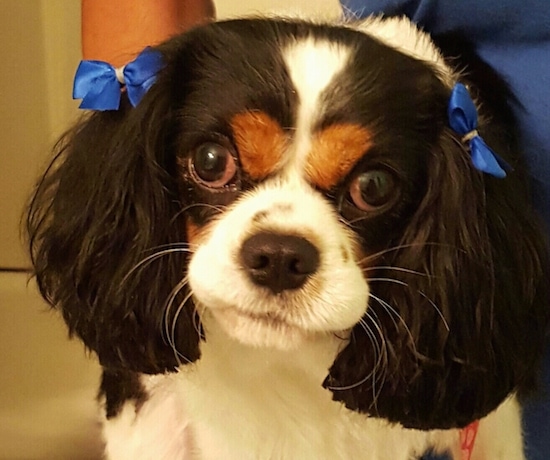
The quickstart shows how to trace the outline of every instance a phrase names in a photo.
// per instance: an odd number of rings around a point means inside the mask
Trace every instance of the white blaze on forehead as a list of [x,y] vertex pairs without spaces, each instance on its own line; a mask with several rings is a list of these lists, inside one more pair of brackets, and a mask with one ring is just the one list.
[[379,16],[372,16],[353,26],[357,30],[367,34],[387,45],[401,52],[418,60],[424,61],[430,64],[438,71],[439,77],[448,87],[452,87],[458,79],[453,70],[446,64],[442,55],[431,39],[429,35],[421,30],[407,18],[401,17],[384,18]]
[[333,80],[338,73],[346,66],[350,56],[350,49],[341,44],[310,37],[296,42],[283,51],[283,57],[298,98],[298,107],[296,127],[294,138],[294,157],[303,159],[308,151],[312,127],[324,110],[320,96]]
[[299,97],[301,112],[315,108],[319,96],[335,77],[345,66],[348,61],[350,50],[341,44],[313,38],[309,38],[293,44],[283,54],[292,81]]

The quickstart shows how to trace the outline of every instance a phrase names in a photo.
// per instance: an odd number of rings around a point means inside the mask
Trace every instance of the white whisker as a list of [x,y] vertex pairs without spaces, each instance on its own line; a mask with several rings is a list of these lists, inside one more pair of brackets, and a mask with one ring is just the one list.
[[368,281],[371,282],[388,282],[408,287],[409,286],[408,283],[407,283],[403,281],[390,278],[369,278]]
[[[414,338],[408,326],[405,321],[395,308],[390,305],[389,303],[374,295],[370,292],[369,296],[378,302],[389,314],[391,319],[393,314],[399,321],[402,324],[410,339],[410,342],[416,355],[417,353],[416,346]],[[397,324],[392,318],[392,321],[397,329]]]
[[187,277],[184,277],[172,290],[169,295],[165,303],[164,310],[164,321],[163,336],[167,342],[173,349],[176,345],[172,342],[170,333],[169,314],[173,304],[176,298],[183,288],[187,285],[188,281]]
[[400,315],[395,312],[391,307],[388,309],[389,304],[378,297],[371,293],[369,293],[369,297],[370,297],[374,300],[376,300],[389,314],[390,320],[391,320],[396,330],[399,328],[398,323],[394,317],[395,316],[391,314],[393,312],[397,318],[404,322],[400,316]]
[[[430,276],[426,273],[424,273],[409,269],[403,268],[404,267],[388,266],[370,266],[363,269],[364,272],[372,271],[377,270],[388,270],[401,272],[418,275],[421,276]],[[362,261],[357,262],[361,264]]]
[[[416,290],[420,295],[426,299],[438,314],[442,321],[447,331],[450,331],[450,327],[441,309],[423,292],[419,290]],[[400,285],[406,287],[410,287],[408,283],[398,280],[390,278],[369,278],[369,282],[388,282]],[[403,269],[403,271],[408,272],[415,274],[423,275],[423,274],[416,272]]]
[[122,281],[123,285],[133,273],[137,270],[151,263],[160,258],[169,254],[186,252],[191,253],[192,252],[187,243],[174,243],[180,245],[186,245],[181,247],[174,247],[160,251],[154,253],[146,257],[139,262],[131,268]]
[[193,208],[200,207],[208,208],[212,209],[217,212],[223,212],[226,208],[226,206],[209,204],[210,203],[193,203],[184,207],[177,212],[172,218],[170,222],[172,225],[180,215],[184,213]]
[[174,355],[180,366],[182,364],[178,357],[182,357],[187,363],[191,363],[191,361],[178,351],[176,343],[176,336],[175,338],[176,330],[176,326],[178,318],[181,312],[186,305],[192,294],[189,292],[185,297],[180,303],[172,320],[172,323],[170,331],[170,336],[169,341],[174,352]]
[[[373,406],[376,408],[378,396],[382,390],[388,371],[388,357],[387,342],[382,330],[380,326],[377,321],[378,316],[375,311],[369,310],[366,316],[370,319],[372,323],[375,327],[379,335],[384,348],[383,349],[383,363],[382,372],[377,376],[373,379],[372,388],[373,402]],[[378,392],[376,388],[377,383],[380,383]],[[375,368],[375,372],[379,369]],[[371,314],[375,316],[373,318]]]
[[[364,263],[370,260],[376,259],[386,254],[404,249],[419,247],[431,246],[446,247],[459,251],[464,252],[464,250],[453,245],[443,243],[429,242],[420,242],[416,243],[413,243],[396,245],[366,256],[359,261],[359,263]],[[428,276],[430,274],[425,274]]]
[[[367,313],[366,317],[371,320],[371,321],[377,330],[378,334],[374,333],[364,319],[361,319],[358,324],[360,325],[362,330],[366,333],[373,347],[374,352],[377,357],[376,361],[371,371],[367,375],[357,382],[345,386],[329,387],[330,390],[335,391],[347,391],[357,387],[372,379],[374,388],[377,381],[385,378],[385,371],[387,360],[387,352],[386,343],[381,328],[371,316]],[[380,368],[384,368],[384,372],[373,378]],[[377,340],[377,335],[380,339],[381,344]]]
[[421,291],[416,291],[422,296],[431,304],[442,320],[447,331],[451,331],[448,323],[443,313],[439,307],[424,293]]

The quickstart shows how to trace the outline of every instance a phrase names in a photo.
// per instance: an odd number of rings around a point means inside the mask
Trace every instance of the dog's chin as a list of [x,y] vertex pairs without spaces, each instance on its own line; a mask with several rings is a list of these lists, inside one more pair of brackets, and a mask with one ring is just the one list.
[[217,309],[210,310],[213,319],[224,331],[230,337],[245,345],[260,348],[270,348],[288,351],[296,349],[308,342],[314,341],[328,334],[323,332],[307,330],[292,324],[283,318],[270,314],[251,314],[233,307]]

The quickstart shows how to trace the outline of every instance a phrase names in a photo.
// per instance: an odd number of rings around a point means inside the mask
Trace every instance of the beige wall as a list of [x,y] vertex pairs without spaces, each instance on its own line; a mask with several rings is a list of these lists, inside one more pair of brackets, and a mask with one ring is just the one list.
[[333,17],[340,14],[340,9],[338,0],[216,0],[216,5],[217,13],[219,18],[231,17],[238,15],[245,15],[256,14],[266,12],[284,14],[292,14],[301,13],[324,17]]
[[19,222],[24,205],[39,168],[43,165],[52,141],[75,115],[75,103],[70,99],[72,74],[79,58],[80,49],[79,36],[80,3],[76,0],[0,0],[1,13],[0,18],[1,54],[2,70],[0,74],[0,218],[0,268],[28,266],[19,235]]

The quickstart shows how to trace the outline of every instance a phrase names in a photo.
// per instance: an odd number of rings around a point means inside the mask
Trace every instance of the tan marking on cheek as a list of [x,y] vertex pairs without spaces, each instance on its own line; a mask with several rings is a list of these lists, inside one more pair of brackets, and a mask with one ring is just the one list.
[[353,124],[335,124],[318,133],[313,140],[311,149],[307,159],[307,163],[305,168],[306,178],[313,184],[324,190],[328,190],[340,182],[353,168],[357,162],[372,146],[372,134],[364,127]]
[[286,148],[287,138],[280,124],[265,113],[260,111],[240,113],[236,115],[232,118],[231,122],[235,143],[238,150],[241,164],[244,171],[254,180],[259,180],[264,178],[275,171],[282,159]]
[[200,226],[189,217],[187,217],[185,222],[187,239],[188,243],[192,246],[192,249],[196,249],[196,245],[197,246],[202,243],[206,235],[208,229],[208,225]]

